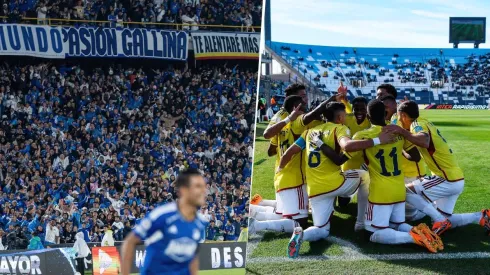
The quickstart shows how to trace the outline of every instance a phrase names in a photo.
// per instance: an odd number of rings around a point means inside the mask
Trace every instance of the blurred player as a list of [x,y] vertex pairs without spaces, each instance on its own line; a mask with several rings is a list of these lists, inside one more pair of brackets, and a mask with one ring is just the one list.
[[398,116],[403,128],[395,125],[388,126],[387,130],[401,135],[417,146],[429,168],[433,175],[407,184],[407,202],[423,213],[431,217],[433,221],[433,231],[439,235],[452,227],[462,226],[473,223],[477,223],[486,228],[487,235],[490,229],[490,209],[485,209],[480,212],[461,214],[453,214],[454,207],[459,196],[462,192],[464,187],[464,174],[458,164],[455,156],[439,130],[432,123],[425,119],[419,117],[419,109],[417,103],[413,101],[405,101],[398,108]]
[[199,266],[197,254],[199,241],[203,238],[202,234],[206,222],[197,214],[197,209],[205,204],[206,194],[206,183],[200,172],[196,169],[188,169],[180,173],[175,182],[175,187],[179,195],[177,202],[172,202],[159,206],[152,211],[139,223],[125,240],[122,249],[122,275],[129,275],[133,264],[135,247],[144,239],[146,247],[146,254],[140,274],[197,274]]
[[[392,244],[415,243],[426,248],[433,253],[443,249],[442,240],[435,234],[424,224],[413,227],[405,223],[405,201],[406,195],[403,172],[401,165],[401,160],[405,150],[407,157],[415,161],[421,156],[414,149],[414,145],[407,141],[401,136],[397,136],[396,142],[391,144],[380,145],[365,150],[358,153],[362,154],[369,169],[370,180],[369,195],[369,202],[366,213],[366,230],[371,233],[370,237],[370,241],[384,244]],[[385,105],[379,100],[376,99],[369,102],[368,107],[368,116],[373,127],[359,132],[353,137],[354,140],[375,139],[382,133],[383,126],[386,126],[385,115]]]

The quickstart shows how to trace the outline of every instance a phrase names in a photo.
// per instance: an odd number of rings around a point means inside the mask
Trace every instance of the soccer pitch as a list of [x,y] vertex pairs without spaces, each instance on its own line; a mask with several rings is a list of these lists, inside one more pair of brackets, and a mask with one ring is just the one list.
[[457,24],[452,25],[452,29],[454,40],[459,41],[475,40],[479,40],[484,36],[483,29],[483,25],[477,25]]
[[[445,245],[444,251],[433,255],[417,245],[388,245],[374,244],[365,240],[363,234],[358,235],[353,231],[357,204],[351,203],[344,209],[337,209],[331,221],[331,231],[329,239],[313,243],[304,242],[298,258],[294,260],[287,258],[287,244],[291,235],[271,232],[250,237],[248,247],[247,274],[370,274],[375,273],[405,274],[409,272],[416,274],[490,274],[490,236],[484,236],[484,229],[478,225],[471,225],[451,230],[445,233],[442,238]],[[456,205],[455,213],[474,212],[490,206],[490,110],[421,110],[421,116],[430,120],[438,127],[456,155],[460,165],[465,173],[465,188]],[[267,156],[268,141],[263,138],[262,134],[267,124],[258,124],[255,148],[252,193],[258,193],[267,199],[274,199],[273,179],[274,159]],[[424,218],[423,222],[430,224],[430,220]]]

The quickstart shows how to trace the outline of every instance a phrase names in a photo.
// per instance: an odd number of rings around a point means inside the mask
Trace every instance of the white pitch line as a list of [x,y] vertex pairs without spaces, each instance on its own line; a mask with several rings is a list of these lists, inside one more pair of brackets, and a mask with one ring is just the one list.
[[247,259],[250,258],[254,250],[255,250],[262,239],[264,235],[263,236],[263,232],[259,232],[259,233],[253,235],[249,235],[248,237],[247,248]]
[[305,262],[325,260],[340,261],[355,261],[366,260],[370,261],[403,260],[421,260],[430,259],[434,260],[441,259],[447,260],[448,259],[483,259],[490,258],[490,252],[462,252],[460,253],[442,253],[430,254],[426,253],[402,254],[361,254],[356,256],[350,255],[341,255],[329,256],[325,255],[313,256],[300,256],[294,260],[287,257],[266,257],[248,258],[246,263],[268,263],[288,261],[293,262]]
[[296,259],[292,259],[285,256],[283,257],[250,257],[264,236],[262,232],[261,232],[255,235],[250,235],[247,247],[247,263],[267,263],[287,261],[295,262],[296,261],[305,262],[326,260],[339,261],[353,261],[366,260],[370,261],[397,260],[413,260],[436,259],[483,259],[490,258],[490,252],[465,252],[443,253],[413,253],[391,254],[363,254],[360,248],[353,243],[344,239],[332,236],[327,237],[327,241],[340,245],[343,252],[343,255],[334,255],[300,256]]

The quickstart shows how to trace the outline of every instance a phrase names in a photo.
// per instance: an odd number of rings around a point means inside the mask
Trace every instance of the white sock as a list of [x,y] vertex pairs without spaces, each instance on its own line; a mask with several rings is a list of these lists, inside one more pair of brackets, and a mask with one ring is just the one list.
[[412,226],[406,223],[398,224],[392,224],[390,223],[391,228],[392,228],[397,231],[406,232],[410,232],[412,228]]
[[482,217],[482,213],[480,212],[476,212],[474,213],[454,214],[447,218],[451,221],[452,227],[458,227],[466,225],[475,223],[479,223],[479,222]]
[[282,232],[291,233],[293,232],[295,227],[300,225],[300,224],[291,219],[280,219],[282,220],[262,221],[256,221],[255,224],[255,230],[258,231],[270,230],[271,231]]
[[414,243],[414,241],[410,234],[406,232],[397,231],[393,229],[389,228],[388,228],[376,231],[371,235],[370,240],[371,241],[376,243],[387,244],[395,244]]
[[250,211],[253,212],[264,212],[273,213],[275,209],[274,207],[268,206],[255,205],[251,204],[250,207]]
[[303,240],[313,242],[311,241],[316,241],[327,238],[329,234],[329,227],[327,226],[321,228],[313,226],[310,227],[303,231],[305,232],[304,233]]
[[416,221],[421,219],[425,217],[426,215],[426,214],[418,210],[410,204],[406,203],[406,208],[405,212],[406,220],[409,221]]
[[283,216],[275,213],[261,212],[257,213],[256,212],[255,219],[259,221],[274,220],[279,220],[283,219]]
[[273,207],[275,208],[277,204],[276,200],[266,200],[264,199],[257,205],[262,206],[268,206]]
[[406,202],[408,203],[420,211],[431,217],[434,222],[444,221],[446,219],[444,215],[443,215],[434,207],[432,203],[429,202],[424,198],[421,195],[413,193],[414,192],[410,190],[412,189],[407,188],[406,197]]
[[357,218],[356,223],[360,224],[364,224],[365,218],[365,213],[367,208],[369,189],[370,180],[369,175],[366,171],[365,173],[360,173],[361,179],[361,184],[358,190],[357,195],[357,207],[358,209],[357,214]]

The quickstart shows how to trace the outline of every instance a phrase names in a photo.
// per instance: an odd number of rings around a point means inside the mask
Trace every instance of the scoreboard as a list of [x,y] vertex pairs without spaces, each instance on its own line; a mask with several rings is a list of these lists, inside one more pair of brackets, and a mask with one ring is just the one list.
[[485,43],[486,21],[486,17],[450,17],[449,22],[450,23],[449,30],[449,42],[457,44],[460,43],[473,43],[477,44],[481,43]]

